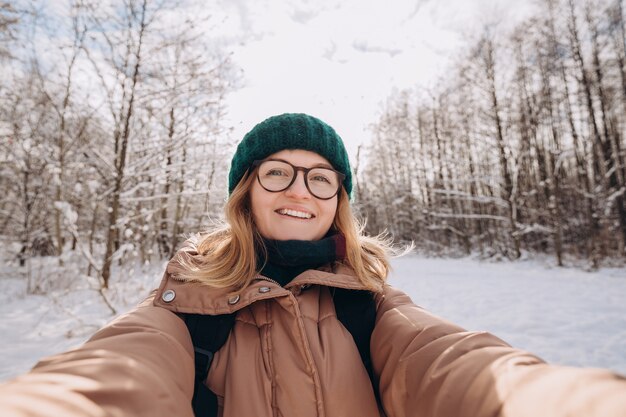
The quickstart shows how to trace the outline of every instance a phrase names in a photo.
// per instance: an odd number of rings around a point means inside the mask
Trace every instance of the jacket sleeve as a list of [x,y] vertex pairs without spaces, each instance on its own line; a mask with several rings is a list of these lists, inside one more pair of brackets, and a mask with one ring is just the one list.
[[575,368],[549,365],[534,355],[511,347],[500,339],[486,332],[469,332],[431,314],[414,304],[407,295],[398,290],[387,287],[379,301],[376,324],[371,341],[371,354],[375,373],[379,376],[379,387],[383,408],[389,417],[419,416],[428,417],[492,417],[497,416],[518,417],[555,416],[586,417],[622,417],[626,415],[626,379],[607,370]]
[[191,405],[194,381],[193,347],[186,327],[182,320],[172,312],[152,305],[152,296],[130,312],[119,317],[98,332],[80,348],[47,358],[38,363],[30,372],[0,386],[0,413],[3,417],[58,416],[70,417],[101,416],[169,416],[194,417]]

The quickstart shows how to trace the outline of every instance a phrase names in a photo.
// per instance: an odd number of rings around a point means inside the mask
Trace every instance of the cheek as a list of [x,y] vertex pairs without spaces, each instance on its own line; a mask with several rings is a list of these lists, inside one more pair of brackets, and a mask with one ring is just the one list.
[[252,219],[255,225],[256,224],[258,226],[260,218],[259,217],[259,210],[258,205],[253,202],[255,201],[251,201],[251,209]]
[[337,210],[337,201],[334,199],[327,202],[324,202],[324,204],[321,208],[323,215],[324,223],[328,225],[328,228],[332,224],[335,218]]
[[258,184],[255,183],[252,188],[250,195],[250,199],[251,211],[254,222],[258,225],[263,222],[263,218],[264,208],[267,204],[267,200],[263,195],[258,189]]

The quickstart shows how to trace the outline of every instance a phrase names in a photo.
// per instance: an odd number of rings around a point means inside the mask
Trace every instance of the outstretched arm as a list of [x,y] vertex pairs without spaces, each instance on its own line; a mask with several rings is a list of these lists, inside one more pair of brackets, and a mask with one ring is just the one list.
[[574,368],[549,365],[534,355],[512,347],[487,332],[470,332],[439,318],[416,306],[407,295],[398,290],[388,287],[379,302],[376,327],[372,335],[371,352],[375,372],[380,378],[380,391],[384,409],[389,417],[419,416],[428,417],[487,417],[502,416],[513,417],[560,416],[601,417],[621,417],[626,415],[626,379],[607,370]]
[[191,406],[194,378],[193,347],[186,327],[182,320],[172,312],[153,306],[151,296],[135,309],[115,320],[99,331],[80,348],[47,358],[38,363],[30,372],[0,386],[0,410],[3,417],[48,416],[80,417],[91,416],[173,416],[194,417]]

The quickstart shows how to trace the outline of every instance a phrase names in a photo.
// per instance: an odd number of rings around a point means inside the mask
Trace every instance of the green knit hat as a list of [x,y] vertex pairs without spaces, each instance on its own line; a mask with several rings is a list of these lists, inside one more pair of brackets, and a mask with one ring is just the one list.
[[229,196],[255,160],[261,160],[277,152],[288,149],[299,149],[315,152],[328,160],[334,168],[345,175],[343,184],[349,196],[352,189],[352,178],[348,156],[341,138],[332,127],[317,118],[304,114],[292,114],[288,113],[271,117],[256,125],[251,131],[247,133],[239,144],[232,160],[229,176]]

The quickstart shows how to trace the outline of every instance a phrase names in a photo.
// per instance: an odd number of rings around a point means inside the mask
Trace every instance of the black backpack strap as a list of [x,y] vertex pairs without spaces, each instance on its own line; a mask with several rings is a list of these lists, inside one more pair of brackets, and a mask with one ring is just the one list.
[[235,319],[235,313],[229,314],[212,316],[208,315],[192,314],[181,314],[187,326],[191,336],[195,353],[195,374],[194,393],[192,401],[193,410],[196,417],[210,417],[217,416],[217,410],[218,408],[216,395],[207,388],[205,383],[214,355],[225,343],[234,325]]
[[335,288],[333,297],[337,318],[342,324],[351,334],[359,351],[361,358],[370,378],[377,400],[379,400],[378,385],[378,381],[374,374],[373,369],[370,352],[370,343],[371,335],[374,329],[376,318],[376,303],[372,292],[364,290],[352,290]]

